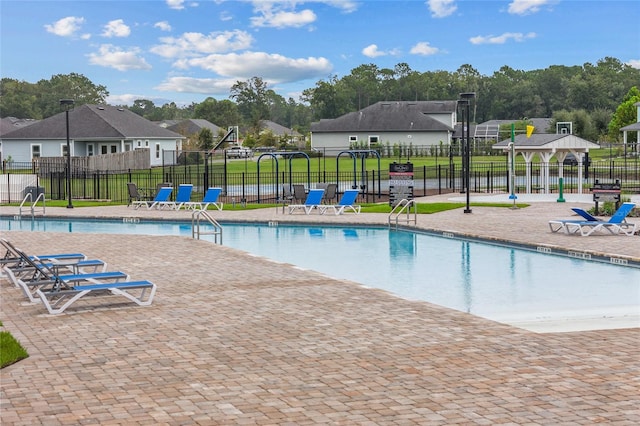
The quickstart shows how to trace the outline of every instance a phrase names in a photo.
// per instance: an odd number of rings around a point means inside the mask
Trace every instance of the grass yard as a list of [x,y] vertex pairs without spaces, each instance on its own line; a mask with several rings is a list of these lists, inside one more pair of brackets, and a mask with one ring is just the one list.
[[[9,332],[0,329],[0,369],[19,361],[28,357],[28,353],[26,351],[20,344]],[[0,321],[0,327],[4,326]]]

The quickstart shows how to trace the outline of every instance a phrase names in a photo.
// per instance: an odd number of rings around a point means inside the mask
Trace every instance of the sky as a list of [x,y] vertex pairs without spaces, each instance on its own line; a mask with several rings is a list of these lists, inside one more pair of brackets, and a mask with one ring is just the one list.
[[593,1],[589,0],[364,0],[274,1],[224,0],[138,0],[114,1],[0,0],[0,77],[33,83],[60,74],[77,73],[108,89],[107,103],[114,105],[131,105],[135,99],[152,100],[157,107],[172,101],[182,107],[208,98],[229,99],[231,85],[259,76],[279,95],[299,101],[303,90],[315,87],[317,81],[348,76],[354,68],[364,64],[393,69],[398,63],[406,63],[414,71],[456,71],[461,65],[469,64],[482,74],[489,76],[504,66],[526,71],[557,65],[571,66],[597,62],[607,56],[640,69],[640,3],[636,0]]

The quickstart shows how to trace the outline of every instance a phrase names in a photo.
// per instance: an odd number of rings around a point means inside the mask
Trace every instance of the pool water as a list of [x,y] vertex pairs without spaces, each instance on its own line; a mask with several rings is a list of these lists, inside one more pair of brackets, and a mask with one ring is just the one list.
[[[331,277],[357,282],[369,287],[384,289],[406,299],[425,301],[490,319],[507,322],[523,318],[542,319],[556,316],[585,315],[607,316],[638,313],[640,309],[640,269],[594,262],[490,244],[382,228],[294,226],[285,225],[223,224],[223,245],[282,262],[321,272]],[[191,223],[159,222],[124,223],[120,221],[56,220],[17,221],[10,219],[0,219],[0,230],[24,230],[62,232],[139,234],[191,236]]]

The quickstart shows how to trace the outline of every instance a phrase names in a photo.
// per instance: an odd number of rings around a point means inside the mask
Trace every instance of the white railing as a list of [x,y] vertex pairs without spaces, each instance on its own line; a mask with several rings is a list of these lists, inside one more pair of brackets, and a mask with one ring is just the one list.
[[388,226],[391,227],[394,223],[396,229],[401,221],[406,224],[413,222],[415,226],[417,222],[417,206],[414,200],[401,199],[393,208],[388,217]]
[[[200,239],[200,235],[214,235],[214,243],[222,245],[222,228],[218,222],[205,210],[195,210],[192,214],[192,238],[196,239]],[[213,229],[211,230],[205,230],[201,229],[204,219],[209,226],[210,224]]]

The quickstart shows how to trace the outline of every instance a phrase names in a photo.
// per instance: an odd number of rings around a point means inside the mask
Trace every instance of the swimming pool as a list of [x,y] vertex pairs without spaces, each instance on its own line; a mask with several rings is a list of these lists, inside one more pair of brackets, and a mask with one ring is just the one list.
[[[407,299],[425,301],[497,321],[510,323],[517,320],[590,315],[604,316],[637,315],[640,304],[640,271],[636,268],[599,263],[495,245],[404,231],[393,231],[386,228],[332,227],[283,225],[229,224],[223,223],[224,245],[278,261],[318,271],[334,278],[354,281],[369,287],[383,289]],[[134,223],[115,221],[40,219],[35,221],[0,218],[0,230],[19,230],[61,232],[138,234],[191,236],[191,222],[168,222],[146,221]]]

